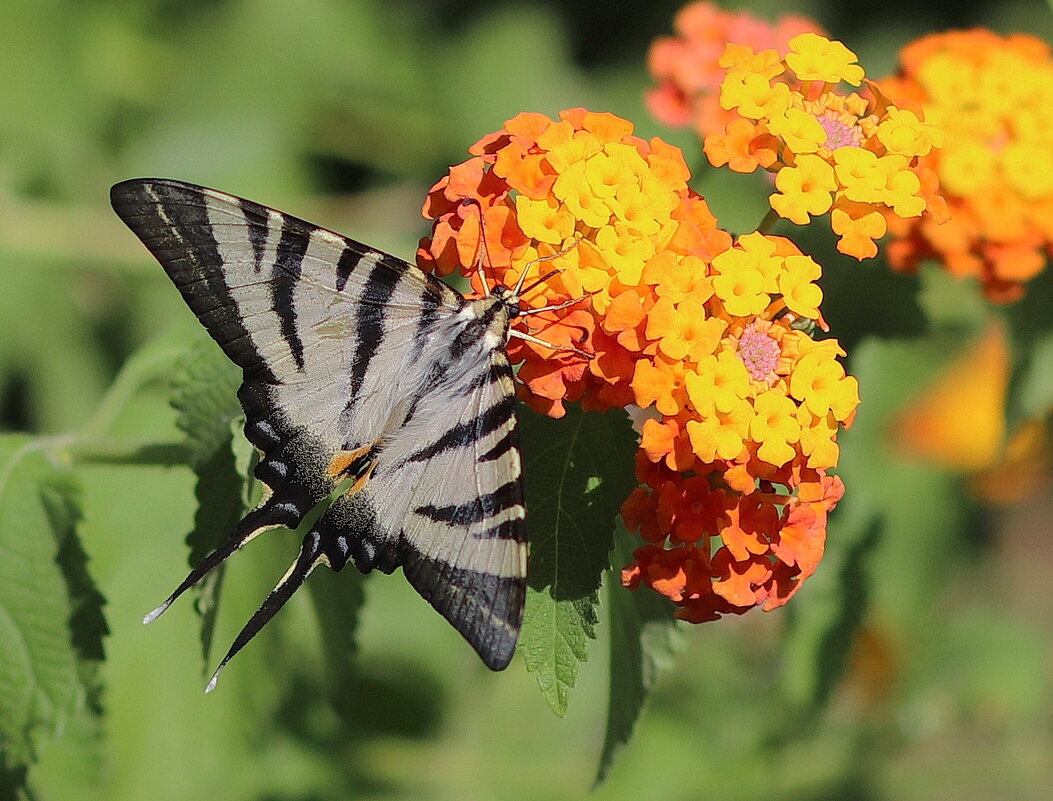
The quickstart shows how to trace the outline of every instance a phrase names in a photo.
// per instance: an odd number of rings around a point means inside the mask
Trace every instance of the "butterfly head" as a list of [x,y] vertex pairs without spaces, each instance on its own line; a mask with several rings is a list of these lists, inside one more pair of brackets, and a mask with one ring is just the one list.
[[495,286],[490,292],[491,299],[498,301],[507,313],[508,324],[507,336],[535,343],[555,351],[565,351],[573,353],[588,360],[594,355],[573,345],[555,344],[533,335],[529,330],[520,330],[510,325],[518,318],[528,318],[532,316],[550,312],[556,312],[576,305],[588,299],[591,295],[585,295],[559,303],[536,308],[522,302],[523,295],[559,271],[553,271],[525,289],[522,288],[522,277],[515,287]]
[[521,303],[521,294],[515,289],[501,285],[497,285],[491,291],[491,296],[502,303],[505,307],[510,318],[513,319],[524,315],[526,311]]
[[475,205],[479,210],[479,257],[475,271],[482,286],[483,293],[488,299],[498,301],[507,314],[506,338],[513,337],[538,344],[555,351],[564,351],[573,353],[588,360],[594,355],[575,346],[554,344],[537,337],[527,330],[518,330],[511,325],[513,320],[569,308],[589,299],[593,292],[561,302],[535,307],[521,300],[530,292],[561,272],[559,268],[551,270],[524,287],[532,266],[564,256],[577,246],[582,238],[577,238],[561,251],[534,259],[524,266],[515,285],[511,287],[496,283],[492,287],[486,278],[484,267],[490,263],[485,233],[483,229],[483,214],[481,205],[476,198],[465,198],[461,201],[464,206]]

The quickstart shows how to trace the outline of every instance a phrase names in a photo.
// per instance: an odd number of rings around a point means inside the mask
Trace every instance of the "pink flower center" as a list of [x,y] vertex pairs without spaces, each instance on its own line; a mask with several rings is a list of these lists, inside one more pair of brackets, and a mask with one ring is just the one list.
[[780,353],[779,343],[764,332],[756,330],[752,322],[743,331],[738,341],[737,354],[745,366],[752,379],[756,381],[769,381],[778,363]]
[[864,140],[862,133],[856,125],[847,124],[839,115],[828,112],[818,116],[818,121],[828,137],[823,145],[827,150],[832,151],[845,146],[860,146]]

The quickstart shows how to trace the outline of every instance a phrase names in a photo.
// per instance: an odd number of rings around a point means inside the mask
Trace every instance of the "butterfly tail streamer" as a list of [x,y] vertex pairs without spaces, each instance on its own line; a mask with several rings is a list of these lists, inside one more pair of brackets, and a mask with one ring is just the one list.
[[143,624],[147,625],[159,617],[186,591],[201,581],[204,577],[247,543],[263,532],[290,523],[294,526],[298,524],[298,520],[289,520],[287,515],[283,515],[281,520],[275,519],[275,513],[280,504],[277,497],[272,495],[270,499],[246,515],[224,543],[211,552],[195,567],[162,604],[147,614],[143,619]]
[[325,561],[320,537],[312,531],[304,539],[297,558],[242,629],[217,667],[204,690],[206,694],[215,689],[220,672],[226,665],[274,616],[303,584],[317,565]]

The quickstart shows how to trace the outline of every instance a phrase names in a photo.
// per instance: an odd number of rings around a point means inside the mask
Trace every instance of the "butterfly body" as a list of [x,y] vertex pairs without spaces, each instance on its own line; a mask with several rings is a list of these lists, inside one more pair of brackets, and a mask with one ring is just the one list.
[[262,453],[254,473],[271,491],[148,619],[156,617],[181,593],[260,532],[279,526],[296,528],[311,511],[349,480],[353,487],[333,500],[305,535],[299,557],[239,635],[220,668],[276,613],[319,563],[339,571],[350,561],[361,571],[402,569],[412,585],[474,646],[488,667],[502,669],[513,656],[525,596],[526,549],[512,370],[504,353],[512,320],[521,313],[515,293],[503,288],[473,301],[406,262],[276,210],[203,187],[162,179],[140,179],[117,184],[110,193],[115,210],[160,262],[193,312],[245,377],[238,396],[246,415],[245,435]]

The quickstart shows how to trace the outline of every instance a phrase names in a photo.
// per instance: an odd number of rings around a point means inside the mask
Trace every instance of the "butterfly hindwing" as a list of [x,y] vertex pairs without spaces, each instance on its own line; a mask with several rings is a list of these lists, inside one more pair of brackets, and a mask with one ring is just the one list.
[[[475,647],[489,667],[499,669],[511,660],[520,625],[525,591],[526,556],[523,533],[523,507],[516,422],[512,407],[512,373],[502,351],[493,351],[493,367],[486,380],[468,388],[447,382],[426,400],[447,411],[441,416],[418,409],[401,429],[386,440],[369,482],[359,491],[337,499],[314,527],[325,538],[357,527],[346,522],[366,520],[382,534],[346,545],[368,551],[353,555],[356,561],[378,559],[370,550],[374,541],[391,536],[391,526],[400,528],[398,558],[410,583]],[[376,561],[377,568],[391,571],[392,562]]]
[[224,544],[202,562],[154,615],[231,553],[266,528],[298,526],[306,514],[347,479],[355,486],[331,504],[306,535],[299,558],[242,632],[220,667],[266,623],[319,562],[340,570],[349,559],[362,571],[403,569],[411,582],[472,644],[491,668],[505,667],[512,655],[521,619],[525,580],[525,541],[511,369],[503,352],[510,311],[497,298],[471,301],[410,264],[286,214],[236,197],[178,181],[143,179],[117,184],[110,193],[115,210],[157,258],[212,337],[245,373],[239,397],[246,413],[246,436],[263,452],[255,473],[271,490],[265,501],[247,515]]

